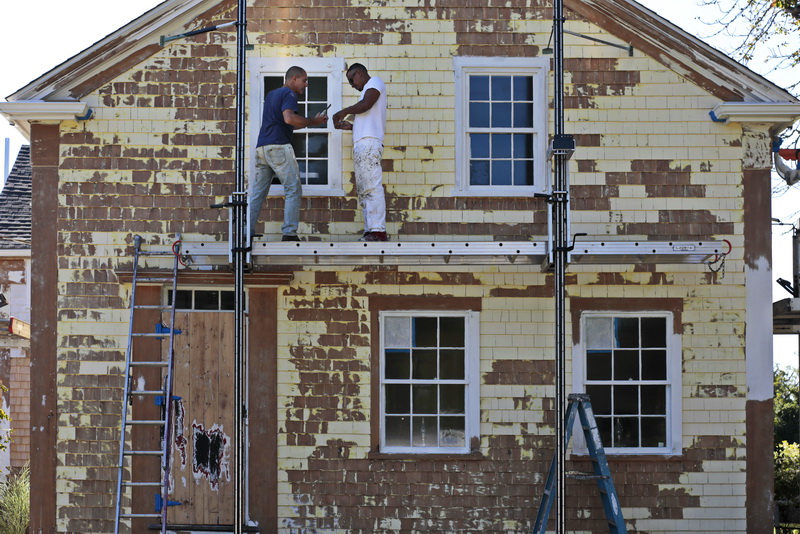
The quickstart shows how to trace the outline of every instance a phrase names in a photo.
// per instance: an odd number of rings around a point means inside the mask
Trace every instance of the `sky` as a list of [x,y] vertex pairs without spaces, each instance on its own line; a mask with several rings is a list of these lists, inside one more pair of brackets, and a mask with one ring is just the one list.
[[[162,0],[127,0],[114,3],[113,9],[109,9],[109,0],[35,0],[24,2],[4,2],[3,11],[4,24],[0,36],[0,98],[3,102],[7,96],[147,11],[160,4]],[[712,36],[716,28],[703,23],[713,21],[716,15],[708,7],[698,8],[699,0],[639,0],[639,2],[685,30],[696,35],[722,51],[728,51],[732,48],[731,39],[723,34]],[[773,228],[773,262],[774,278],[792,279],[791,252],[791,226],[775,226]],[[773,217],[790,224],[796,224],[800,215],[800,187],[795,186],[773,200]],[[775,336],[775,362],[782,366],[798,366],[798,335]],[[11,166],[19,148],[26,140],[4,120],[0,120],[0,178],[5,170],[5,139],[9,139]],[[790,83],[787,71],[763,72],[765,63],[756,59],[750,66],[777,84],[785,86]],[[773,300],[785,298],[789,294],[774,283]],[[800,38],[794,36],[797,41],[800,49]]]

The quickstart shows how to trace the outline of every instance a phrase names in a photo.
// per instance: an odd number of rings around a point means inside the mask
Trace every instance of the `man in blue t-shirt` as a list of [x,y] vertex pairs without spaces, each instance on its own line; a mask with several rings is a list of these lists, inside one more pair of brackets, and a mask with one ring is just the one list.
[[300,67],[292,66],[286,73],[284,86],[269,92],[265,99],[261,124],[256,151],[256,172],[248,187],[248,225],[251,238],[256,233],[255,229],[264,199],[267,195],[273,178],[277,177],[283,186],[285,192],[284,223],[282,227],[282,241],[300,241],[297,233],[302,192],[299,168],[291,142],[293,130],[325,124],[328,118],[324,111],[311,118],[304,117],[298,113],[298,96],[302,96],[308,84],[308,77],[306,71]]

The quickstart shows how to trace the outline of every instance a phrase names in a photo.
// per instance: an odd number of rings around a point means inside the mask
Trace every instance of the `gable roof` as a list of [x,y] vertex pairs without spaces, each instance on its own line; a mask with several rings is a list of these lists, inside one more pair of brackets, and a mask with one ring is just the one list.
[[30,145],[23,145],[20,150],[14,165],[0,194],[0,250],[27,250],[31,248],[31,208],[32,174],[30,152]]
[[[764,103],[781,102],[796,103],[800,101],[788,92],[769,81],[665,19],[632,0],[564,0],[567,9],[624,41],[726,102],[743,102]],[[7,97],[9,102],[28,101],[77,101],[161,49],[158,37],[177,34],[208,25],[229,21],[230,13],[226,11],[234,4],[234,0],[167,0],[154,8],[28,84]]]

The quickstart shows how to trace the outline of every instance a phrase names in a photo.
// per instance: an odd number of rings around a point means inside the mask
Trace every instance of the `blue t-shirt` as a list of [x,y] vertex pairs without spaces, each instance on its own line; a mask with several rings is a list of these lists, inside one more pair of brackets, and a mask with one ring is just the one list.
[[296,94],[289,88],[284,86],[268,93],[265,99],[260,130],[257,143],[257,147],[268,145],[277,145],[290,144],[294,128],[284,121],[283,110],[289,109],[298,112],[298,103]]

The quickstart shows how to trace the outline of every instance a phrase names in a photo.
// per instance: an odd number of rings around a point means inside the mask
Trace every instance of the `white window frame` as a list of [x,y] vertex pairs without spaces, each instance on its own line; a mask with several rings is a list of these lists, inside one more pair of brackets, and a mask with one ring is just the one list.
[[[280,76],[282,79],[289,68],[296,65],[305,69],[309,77],[316,76],[328,76],[328,103],[332,105],[328,111],[329,116],[342,109],[342,83],[345,64],[344,58],[306,58],[300,57],[290,58],[284,57],[278,58],[254,57],[248,59],[248,68],[250,79],[250,100],[249,113],[250,135],[248,172],[250,177],[255,176],[255,160],[254,153],[261,124],[264,98],[264,76]],[[342,131],[334,129],[330,119],[325,128],[301,129],[295,132],[329,133],[328,151],[329,181],[327,185],[303,185],[303,196],[344,196],[342,177]],[[284,187],[279,184],[273,184],[270,189],[269,196],[284,196]]]
[[[475,438],[480,436],[480,312],[474,311],[404,310],[379,312],[380,330],[380,367],[379,372],[380,410],[379,417],[380,439],[379,446],[382,453],[392,454],[396,453],[409,454],[466,454],[472,452],[471,446]],[[435,384],[466,383],[465,402],[465,443],[463,447],[388,447],[385,442],[385,383],[412,383]],[[465,377],[464,381],[452,380],[384,380],[385,354],[385,318],[390,317],[465,317]]]
[[[547,193],[550,181],[547,157],[547,116],[549,108],[547,90],[550,59],[538,57],[529,58],[487,57],[453,57],[455,77],[455,124],[456,184],[453,195],[460,196],[530,196]],[[534,103],[533,131],[534,139],[534,182],[532,186],[471,186],[469,172],[470,148],[468,137],[470,130],[468,120],[468,110],[469,94],[468,77],[473,74],[488,75],[528,75],[533,77]],[[506,129],[494,128],[498,133],[513,132],[513,128]]]
[[[586,318],[591,317],[657,317],[666,319],[667,331],[666,335],[667,345],[667,431],[666,442],[663,447],[604,447],[606,454],[623,455],[635,455],[650,454],[670,456],[680,454],[682,449],[682,352],[680,333],[674,331],[674,315],[670,312],[626,312],[604,311],[586,311],[581,314],[580,323],[580,341],[573,346],[573,392],[586,393]],[[572,447],[574,453],[584,455],[589,454],[579,420],[577,418],[572,434]]]

